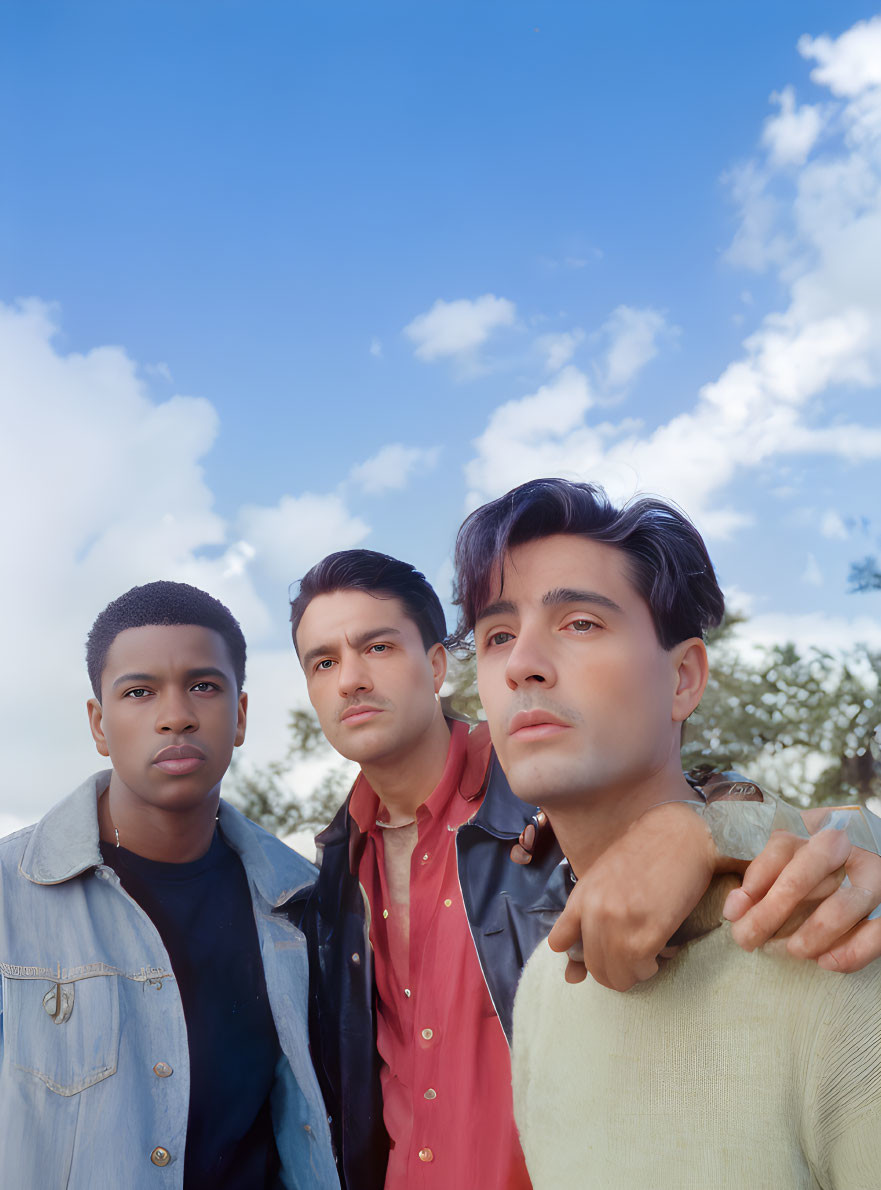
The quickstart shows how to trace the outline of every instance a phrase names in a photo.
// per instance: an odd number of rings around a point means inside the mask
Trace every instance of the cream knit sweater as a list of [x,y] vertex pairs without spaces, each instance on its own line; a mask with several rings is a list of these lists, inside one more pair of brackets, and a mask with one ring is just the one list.
[[691,942],[650,981],[620,995],[591,981],[569,986],[562,977],[566,961],[542,943],[524,970],[514,1009],[513,1078],[516,1117],[534,1190],[806,1190],[817,1187],[853,1190],[881,1190],[881,960],[857,975],[840,975],[762,951],[747,955],[732,941],[727,924],[715,928],[728,882],[718,880],[688,922],[691,932],[711,931]]

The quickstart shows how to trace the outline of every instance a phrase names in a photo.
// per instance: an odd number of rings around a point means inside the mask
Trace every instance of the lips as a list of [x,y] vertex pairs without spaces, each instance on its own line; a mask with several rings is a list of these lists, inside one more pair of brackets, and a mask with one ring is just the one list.
[[383,712],[380,708],[364,704],[357,704],[347,708],[340,716],[340,721],[348,722],[351,726],[361,722],[364,722]]
[[539,708],[529,710],[519,711],[512,718],[508,727],[508,735],[520,739],[539,739],[554,735],[569,729],[571,725],[552,712]]
[[160,751],[154,758],[153,764],[164,772],[173,775],[183,775],[193,772],[206,762],[206,755],[198,748],[193,745],[181,745],[179,746],[170,746]]

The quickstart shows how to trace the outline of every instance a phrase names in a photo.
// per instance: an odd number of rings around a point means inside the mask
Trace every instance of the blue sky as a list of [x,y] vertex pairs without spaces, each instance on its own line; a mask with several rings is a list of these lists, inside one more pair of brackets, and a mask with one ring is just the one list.
[[97,609],[131,583],[176,576],[212,589],[240,615],[251,645],[252,761],[281,753],[285,711],[303,695],[285,632],[286,585],[329,549],[364,543],[416,561],[447,595],[451,540],[467,509],[542,471],[603,480],[618,497],[646,488],[679,500],[705,532],[726,590],[751,615],[747,638],[842,646],[864,639],[879,645],[878,597],[846,593],[848,563],[878,549],[881,439],[881,18],[873,3],[574,3],[155,2],[10,4],[0,17],[0,360],[5,557],[16,580],[0,597],[14,633],[4,718],[20,746],[3,815],[32,817],[93,766],[83,712],[82,639]]

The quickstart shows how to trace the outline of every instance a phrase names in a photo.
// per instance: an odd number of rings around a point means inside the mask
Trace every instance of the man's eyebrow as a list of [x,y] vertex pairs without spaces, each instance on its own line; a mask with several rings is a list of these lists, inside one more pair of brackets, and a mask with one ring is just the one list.
[[[229,675],[221,669],[211,666],[191,668],[184,675],[184,679],[188,682],[204,678],[216,678],[229,681]],[[145,672],[131,672],[119,676],[112,684],[111,690],[135,682],[142,682],[146,684],[155,684],[160,680],[156,675]]]
[[621,607],[609,597],[597,592],[583,589],[563,588],[555,588],[544,595],[542,600],[543,606],[555,606],[571,604],[593,604],[613,612],[622,613]]
[[157,680],[155,675],[146,673],[131,672],[119,676],[112,684],[112,689],[116,689],[117,687],[134,682],[154,683]]
[[516,613],[516,608],[513,602],[509,600],[500,600],[484,607],[475,617],[475,624],[483,619],[500,615],[508,615]]
[[[382,636],[401,636],[401,631],[397,628],[390,626],[373,628],[351,637],[348,642],[353,648],[360,649],[370,641]],[[320,645],[304,653],[301,663],[304,669],[316,659],[336,652],[333,645]]]

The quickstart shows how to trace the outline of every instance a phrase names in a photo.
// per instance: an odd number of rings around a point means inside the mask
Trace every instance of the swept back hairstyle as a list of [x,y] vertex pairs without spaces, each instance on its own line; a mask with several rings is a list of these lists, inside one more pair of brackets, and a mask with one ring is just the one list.
[[224,639],[232,664],[238,691],[242,689],[245,677],[246,645],[240,625],[230,611],[218,600],[202,590],[186,584],[168,581],[158,581],[134,587],[110,603],[97,617],[87,637],[86,654],[88,672],[95,698],[101,700],[101,678],[108,651],[118,634],[128,629],[151,626],[200,626],[214,630]]
[[439,598],[423,574],[407,563],[381,553],[365,549],[351,549],[330,554],[309,570],[299,583],[298,593],[291,603],[291,621],[294,646],[297,651],[297,630],[308,605],[317,596],[343,590],[359,590],[378,598],[396,598],[400,600],[409,618],[416,624],[426,651],[439,642],[444,643],[447,631],[444,613]]
[[663,500],[640,497],[617,509],[599,485],[553,478],[531,480],[471,513],[458,533],[454,556],[456,575],[454,602],[460,607],[459,622],[449,644],[464,647],[480,613],[497,594],[491,590],[507,552],[518,545],[557,534],[574,534],[615,547],[626,556],[632,583],[650,609],[659,643],[665,650],[690,637],[702,637],[706,629],[719,625],[724,611],[724,599],[704,543],[696,528],[680,510]]

